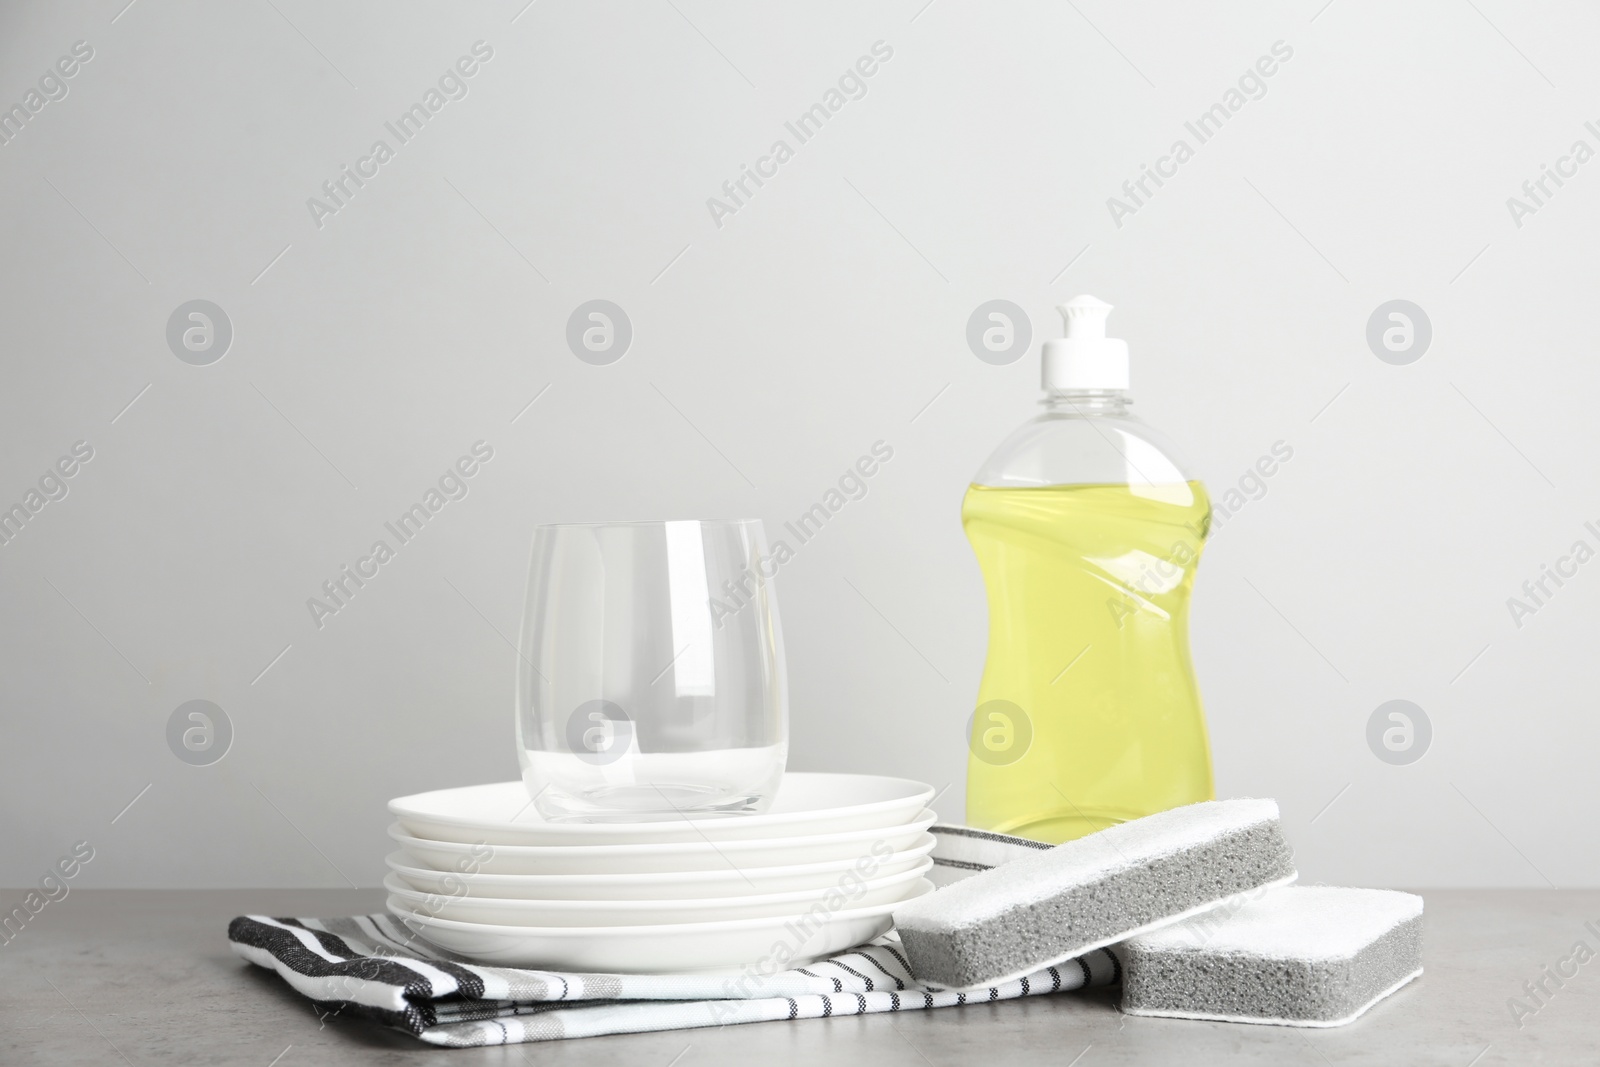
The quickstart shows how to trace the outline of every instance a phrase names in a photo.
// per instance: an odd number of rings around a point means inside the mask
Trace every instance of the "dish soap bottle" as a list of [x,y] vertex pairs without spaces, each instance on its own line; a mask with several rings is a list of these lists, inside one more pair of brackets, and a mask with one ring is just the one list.
[[988,653],[969,739],[967,821],[974,826],[1060,844],[1119,822],[1214,797],[1207,732],[1188,647],[1188,608],[1194,573],[1210,523],[1211,508],[1203,484],[1187,475],[1164,437],[1131,414],[1127,342],[1105,336],[1109,305],[1087,295],[1060,305],[1066,336],[1042,346],[1043,413],[1013,433],[981,468],[965,496],[961,517],[986,582],[990,627]]

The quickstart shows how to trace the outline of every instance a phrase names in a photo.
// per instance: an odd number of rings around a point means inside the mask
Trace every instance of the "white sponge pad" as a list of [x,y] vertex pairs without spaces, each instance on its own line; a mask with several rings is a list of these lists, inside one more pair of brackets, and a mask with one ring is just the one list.
[[1206,910],[1240,892],[1292,881],[1295,876],[1291,853],[1283,837],[1274,800],[1243,799],[1197,803],[1125,823],[988,870],[902,905],[894,916],[914,974],[923,981],[955,988],[986,986],[1009,980]]
[[1422,898],[1395,891],[1331,887],[1292,886],[1251,894],[1187,921],[1130,939],[1113,949],[1123,966],[1123,1009],[1129,1014],[1305,1026],[1328,1027],[1348,1023],[1422,973],[1421,942]]

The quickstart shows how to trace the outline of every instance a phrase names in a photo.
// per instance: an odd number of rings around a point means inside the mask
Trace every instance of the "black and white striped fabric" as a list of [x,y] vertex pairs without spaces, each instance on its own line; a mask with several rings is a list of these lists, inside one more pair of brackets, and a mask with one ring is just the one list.
[[933,852],[934,865],[926,877],[936,886],[943,886],[1008,862],[1053,847],[1045,843],[962,826],[938,824],[929,829],[937,841]]
[[[228,937],[235,952],[249,962],[274,970],[325,1015],[369,1017],[443,1047],[469,1047],[612,1034],[935,1008],[1048,994],[1119,981],[1117,960],[1106,949],[986,990],[955,992],[915,981],[894,933],[831,958],[770,976],[577,974],[476,965],[433,949],[391,916],[378,914],[329,919],[240,916],[231,922]],[[960,827],[936,826],[934,881],[943,885],[1042,846]]]

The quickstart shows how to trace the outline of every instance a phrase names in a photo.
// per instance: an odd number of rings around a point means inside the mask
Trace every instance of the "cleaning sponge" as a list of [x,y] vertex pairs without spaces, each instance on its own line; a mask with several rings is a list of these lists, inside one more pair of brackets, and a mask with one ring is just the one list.
[[1241,799],[1194,804],[1133,821],[1004,864],[904,904],[894,915],[914,975],[923,981],[957,989],[998,984],[1207,910],[1237,893],[1292,881],[1296,875],[1274,801]]
[[1422,899],[1410,894],[1382,890],[1299,886],[1274,889],[1179,924],[1133,938],[1112,949],[1123,965],[1123,1010],[1131,1014],[1274,1024],[1328,1027],[1349,1022],[1422,972],[1421,947]]

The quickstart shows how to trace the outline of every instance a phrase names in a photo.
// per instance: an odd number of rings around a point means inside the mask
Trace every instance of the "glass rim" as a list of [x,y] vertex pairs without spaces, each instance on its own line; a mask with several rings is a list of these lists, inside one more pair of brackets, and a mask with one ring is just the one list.
[[718,518],[714,519],[658,519],[612,520],[578,522],[540,523],[534,525],[534,531],[612,527],[661,527],[670,523],[683,522],[693,522],[701,526],[724,527],[741,527],[762,524],[763,520],[759,518]]

